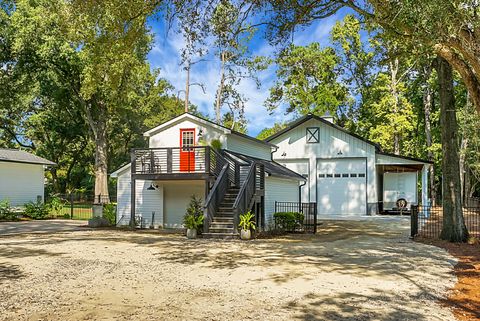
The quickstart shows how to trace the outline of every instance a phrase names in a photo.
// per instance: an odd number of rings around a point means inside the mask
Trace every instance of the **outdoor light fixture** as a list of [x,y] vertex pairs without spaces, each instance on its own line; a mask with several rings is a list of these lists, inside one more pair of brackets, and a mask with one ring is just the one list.
[[197,135],[198,138],[202,138],[203,136],[203,129],[200,129]]
[[283,157],[285,157],[287,155],[286,152],[284,152],[280,155]]
[[338,151],[337,155],[343,155],[342,151],[340,149],[339,152]]
[[147,190],[156,190],[158,187],[158,185],[154,185],[152,182],[149,187],[148,186]]

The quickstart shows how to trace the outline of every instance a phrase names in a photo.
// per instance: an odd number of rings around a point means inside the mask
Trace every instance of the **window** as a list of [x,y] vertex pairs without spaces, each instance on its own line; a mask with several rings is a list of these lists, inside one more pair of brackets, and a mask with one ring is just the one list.
[[349,177],[356,178],[357,176],[357,174],[353,173],[349,175],[351,176]]
[[334,174],[334,177],[338,178],[342,176],[339,174]]
[[333,174],[327,174],[326,177],[329,178],[333,177]]
[[309,127],[306,129],[306,133],[307,143],[319,143],[319,127]]
[[365,177],[365,174],[364,173],[360,173],[359,175],[358,173],[358,177]]
[[348,178],[349,176],[349,174],[347,173],[345,173],[343,174],[342,175],[343,178]]
[[183,131],[182,134],[182,145],[183,147],[187,147],[194,146],[194,132],[192,131]]
[[325,178],[325,174],[319,174],[318,177],[321,178]]

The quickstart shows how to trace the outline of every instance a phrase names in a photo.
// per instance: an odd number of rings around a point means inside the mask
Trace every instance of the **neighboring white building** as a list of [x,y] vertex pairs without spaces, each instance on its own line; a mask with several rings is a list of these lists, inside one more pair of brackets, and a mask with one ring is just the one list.
[[8,199],[12,206],[22,206],[31,201],[36,202],[37,200],[44,201],[44,187],[45,183],[44,172],[46,166],[53,166],[55,163],[27,152],[21,150],[11,149],[4,149],[0,148],[0,200]]
[[[272,161],[271,157],[276,148],[273,144],[250,137],[191,114],[185,113],[144,133],[149,141],[149,149],[133,149],[131,162],[110,175],[117,178],[117,225],[129,225],[133,214],[137,224],[148,227],[180,228],[187,207],[192,195],[199,196],[206,206],[205,213],[206,220],[204,234],[214,236],[228,236],[236,233],[238,215],[251,209],[255,210],[257,223],[266,229],[272,222],[275,209],[275,201],[289,202],[298,202],[300,197],[299,186],[306,180],[302,176]],[[222,144],[222,151],[215,150],[209,146],[215,139]]]
[[302,187],[302,202],[316,202],[318,217],[334,217],[372,215],[388,210],[397,210],[406,201],[407,209],[413,204],[418,204],[417,187],[417,173],[422,172],[422,203],[426,204],[428,200],[427,182],[428,168],[432,162],[413,158],[383,153],[380,146],[357,135],[348,132],[344,129],[334,124],[332,117],[320,117],[309,114],[292,123],[288,127],[264,140],[279,147],[273,154],[274,160],[294,171],[298,172],[308,179],[308,183]]

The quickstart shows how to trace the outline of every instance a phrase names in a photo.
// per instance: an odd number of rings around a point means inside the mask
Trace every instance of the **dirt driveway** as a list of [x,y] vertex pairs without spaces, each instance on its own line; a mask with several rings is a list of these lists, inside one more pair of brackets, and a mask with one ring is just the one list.
[[454,320],[452,313],[437,302],[455,281],[452,271],[453,258],[439,248],[412,242],[407,239],[408,221],[399,219],[352,222],[325,222],[317,236],[297,235],[275,240],[235,241],[187,240],[183,236],[110,231],[81,231],[0,238],[0,320],[284,320]]

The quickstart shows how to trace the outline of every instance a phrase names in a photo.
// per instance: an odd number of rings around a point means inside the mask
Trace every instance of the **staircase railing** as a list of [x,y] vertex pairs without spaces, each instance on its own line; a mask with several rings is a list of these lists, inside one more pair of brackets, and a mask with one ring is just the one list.
[[210,225],[213,219],[217,212],[217,210],[225,195],[227,191],[230,184],[229,176],[228,174],[229,164],[225,163],[222,168],[212,188],[209,193],[205,202],[204,211],[204,232],[208,233]]
[[241,187],[238,195],[235,201],[233,206],[234,218],[234,228],[237,229],[239,222],[239,216],[249,210],[251,205],[251,201],[256,191],[256,171],[257,166],[256,162],[252,162],[246,178]]

